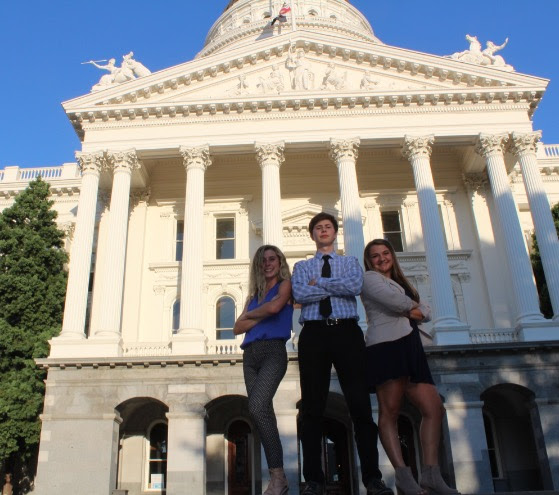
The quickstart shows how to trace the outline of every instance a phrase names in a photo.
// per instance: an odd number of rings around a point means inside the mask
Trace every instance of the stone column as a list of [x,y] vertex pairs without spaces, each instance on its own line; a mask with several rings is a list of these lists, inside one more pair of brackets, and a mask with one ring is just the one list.
[[559,322],[559,242],[549,203],[539,169],[536,154],[536,146],[541,137],[541,132],[536,132],[525,134],[513,133],[510,149],[519,161],[529,203],[537,240],[554,315],[553,319]]
[[206,353],[202,299],[203,265],[204,256],[203,249],[204,187],[205,171],[212,164],[208,145],[199,147],[181,147],[180,151],[186,171],[186,189],[184,223],[184,236],[183,253],[180,283],[180,321],[179,332],[173,336],[172,350],[173,354],[184,354],[197,355]]
[[167,412],[168,424],[168,449],[166,495],[202,494],[206,492],[206,432],[205,409],[203,405],[196,406],[192,404],[187,406],[185,410]]
[[[99,326],[93,338],[107,341],[121,343],[120,325],[121,321],[128,226],[131,176],[133,171],[140,168],[140,163],[134,149],[122,152],[108,152],[107,157],[109,164],[113,171],[113,181],[109,214],[108,241],[105,246],[106,252],[106,258],[101,283],[101,313],[99,321]],[[103,355],[108,356],[117,351],[113,347],[112,352],[107,348]]]
[[506,328],[511,326],[507,304],[506,292],[503,286],[503,274],[499,272],[500,260],[500,253],[495,247],[495,239],[492,228],[492,223],[487,200],[488,179],[486,173],[480,173],[464,174],[463,179],[469,198],[476,229],[475,228],[482,269],[481,275],[484,279],[487,290],[484,296],[488,300],[492,317],[491,324],[493,328]]
[[[292,493],[298,493],[299,471],[298,441],[297,418],[298,413],[297,406],[297,401],[300,400],[300,392],[298,376],[298,370],[295,365],[290,364],[287,373],[278,390],[274,399],[274,408],[276,413],[278,429],[283,448],[284,468]],[[262,481],[267,480],[269,476],[264,453],[262,456]]]
[[122,421],[118,413],[102,413],[90,411],[86,414],[69,413],[41,414],[42,426],[36,478],[36,491],[43,495],[53,495],[77,493],[81,495],[108,495],[116,487],[119,443],[119,427]]
[[[62,330],[59,338],[53,340],[65,339],[78,340],[85,339],[85,324],[88,294],[88,288],[90,275],[99,180],[101,170],[104,163],[104,152],[86,153],[77,152],[76,156],[82,175],[82,180],[77,212],[75,232],[71,250],[64,316]],[[54,356],[52,350],[51,357],[64,357],[60,355]]]
[[[359,137],[346,140],[331,139],[330,146],[330,157],[338,167],[338,172],[344,235],[344,250],[346,255],[355,256],[363,268],[364,236],[359,192],[356,169],[356,162],[358,157]],[[366,315],[359,296],[357,302],[357,308],[360,325],[366,329]]]
[[490,493],[494,491],[493,487],[491,469],[487,452],[488,450],[482,411],[483,402],[451,402],[445,404],[449,433],[449,437],[457,489],[464,493]]
[[262,170],[262,204],[263,226],[263,243],[274,245],[282,249],[283,243],[283,229],[281,211],[280,167],[284,161],[284,142],[280,142],[273,144],[265,144],[255,143],[255,147],[257,160]]
[[362,219],[356,170],[356,161],[358,157],[358,149],[360,142],[359,138],[344,140],[331,139],[330,146],[330,157],[336,165],[338,170],[340,192],[344,234],[344,248],[347,255],[355,256],[359,261],[362,266],[363,262],[364,240]]
[[547,457],[552,480],[553,487],[543,489],[559,489],[559,444],[556,439],[559,439],[559,423],[557,420],[557,412],[559,404],[559,400],[552,398],[543,399],[536,399],[536,401],[543,437],[543,442],[537,442],[537,446],[538,450],[545,449],[545,456]]
[[459,320],[454,299],[454,295],[441,223],[438,208],[430,161],[434,136],[418,137],[405,136],[403,154],[410,162],[412,166],[417,193],[428,269],[432,292],[434,317],[433,326],[435,344],[441,345],[470,343],[468,327]]
[[506,170],[504,159],[504,150],[509,138],[507,134],[495,135],[489,135],[481,134],[476,148],[477,152],[486,159],[486,164],[498,223],[504,239],[504,250],[507,258],[516,308],[516,324],[521,327],[525,325],[537,324],[545,321],[539,310],[539,302],[531,265],[526,248]]

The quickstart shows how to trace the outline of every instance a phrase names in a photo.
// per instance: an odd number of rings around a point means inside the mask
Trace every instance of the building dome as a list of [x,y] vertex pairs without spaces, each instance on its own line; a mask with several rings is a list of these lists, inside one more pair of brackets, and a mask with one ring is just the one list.
[[[269,28],[270,21],[279,11],[283,4],[283,0],[230,0],[223,13],[214,24],[208,33],[203,50],[197,56],[202,57],[234,47],[250,44],[260,40],[267,39],[284,31],[288,33],[291,28],[290,23],[281,27],[277,26],[273,29]],[[293,0],[289,3],[294,12],[297,29],[304,31],[316,31],[322,33],[327,33],[355,40],[382,43],[376,37],[371,26],[363,14],[350,4],[348,0]]]

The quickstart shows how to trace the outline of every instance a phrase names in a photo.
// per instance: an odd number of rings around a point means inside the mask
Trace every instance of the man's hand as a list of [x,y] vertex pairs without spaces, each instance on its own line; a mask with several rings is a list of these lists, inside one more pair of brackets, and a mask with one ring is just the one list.
[[316,279],[311,279],[308,283],[308,285],[313,286],[315,286],[317,282],[316,283]]

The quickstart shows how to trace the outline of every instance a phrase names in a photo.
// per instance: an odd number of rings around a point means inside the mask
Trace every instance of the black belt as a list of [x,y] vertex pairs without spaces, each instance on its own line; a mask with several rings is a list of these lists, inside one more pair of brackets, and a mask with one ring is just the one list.
[[304,325],[319,325],[334,326],[352,322],[354,323],[357,322],[357,318],[328,318],[320,320],[308,320],[304,322]]

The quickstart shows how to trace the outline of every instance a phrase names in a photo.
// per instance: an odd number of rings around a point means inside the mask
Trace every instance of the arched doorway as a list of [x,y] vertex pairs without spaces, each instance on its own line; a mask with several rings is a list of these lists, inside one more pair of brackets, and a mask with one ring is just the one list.
[[403,459],[406,465],[410,467],[415,479],[418,480],[418,471],[419,473],[418,464],[418,451],[419,451],[416,439],[416,435],[412,421],[406,416],[401,414],[398,419],[398,433]]
[[253,477],[253,450],[251,428],[245,421],[239,420],[235,420],[229,427],[226,437],[227,441],[228,473],[228,495],[252,495]]
[[331,418],[325,418],[323,428],[323,467],[325,475],[325,492],[329,495],[343,495],[351,493],[351,474],[349,450],[348,432],[345,425],[339,421]]
[[[325,495],[344,495],[354,493],[354,487],[359,486],[359,477],[354,458],[354,446],[352,425],[345,401],[341,394],[331,392],[328,397],[322,428],[322,466],[325,476]],[[303,458],[300,440],[301,436],[301,425],[299,416],[298,420],[299,456],[300,490],[304,487],[304,481],[302,473],[303,463]]]
[[248,401],[245,396],[230,395],[217,398],[206,404],[207,417],[206,424],[206,495],[240,495],[260,493],[262,485],[261,454],[260,440],[250,417],[248,409]]
[[122,419],[119,432],[119,450],[116,488],[127,491],[132,494],[147,491],[154,494],[165,493],[167,480],[167,417],[168,407],[158,400],[147,397],[137,397],[124,402],[116,408]]
[[543,436],[534,394],[529,390],[518,385],[510,384],[502,384],[491,387],[482,394],[481,398],[484,402],[483,410],[485,430],[492,474],[495,492],[548,490],[553,489],[547,456],[544,449],[538,449],[536,439]]

